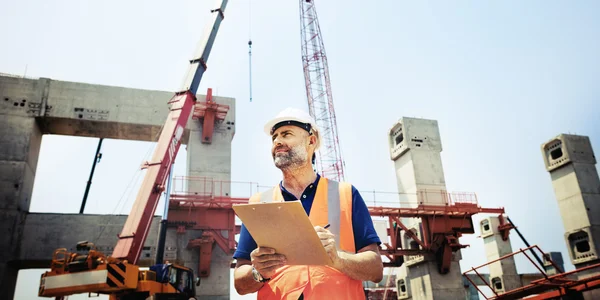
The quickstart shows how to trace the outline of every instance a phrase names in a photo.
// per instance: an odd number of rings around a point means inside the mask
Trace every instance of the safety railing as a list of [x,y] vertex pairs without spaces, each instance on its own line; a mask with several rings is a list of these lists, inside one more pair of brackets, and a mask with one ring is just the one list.
[[379,191],[359,191],[367,206],[400,208],[401,207],[405,208],[416,207],[420,205],[444,206],[465,204],[474,205],[478,204],[476,193],[464,192],[450,192],[443,190],[419,190],[418,192],[412,193],[383,192]]
[[[445,190],[424,189],[414,193],[383,192],[385,191],[359,191],[366,204],[371,207],[409,208],[421,205],[444,206],[465,204],[476,205],[478,202],[476,194],[469,192],[449,192]],[[231,181],[217,180],[211,177],[189,176],[177,176],[173,178],[172,190],[172,194],[208,199],[213,198],[231,197],[238,198],[249,198],[257,192],[264,192],[274,186],[260,185],[255,182]]]
[[[525,295],[536,293],[540,293],[553,288],[559,288],[561,284],[565,283],[565,279],[569,282],[573,282],[573,278],[567,278],[572,272],[565,273],[558,265],[551,260],[549,255],[541,250],[537,245],[534,245],[506,255],[476,267],[470,269],[462,274],[478,291],[485,299],[501,299],[505,298],[515,299],[520,298]],[[512,290],[505,291],[504,288],[495,288],[498,283],[494,283],[492,279],[488,282],[478,270],[514,256],[518,254],[523,254],[538,271],[542,278],[531,282],[531,284]],[[488,297],[468,275],[472,271],[492,292],[494,296]],[[537,253],[541,254],[545,259],[544,265],[533,261],[535,260],[527,253],[530,252],[532,256],[537,258]],[[559,273],[555,275],[549,275],[545,269],[551,266]]]
[[232,197],[233,194],[238,198],[249,198],[258,191],[258,184],[253,182],[233,181],[217,180],[211,177],[189,176],[177,176],[173,178],[171,194],[213,198]]

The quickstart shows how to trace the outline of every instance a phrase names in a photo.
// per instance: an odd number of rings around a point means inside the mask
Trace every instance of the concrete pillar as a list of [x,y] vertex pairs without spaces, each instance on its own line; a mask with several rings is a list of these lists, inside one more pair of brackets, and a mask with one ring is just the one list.
[[34,102],[40,101],[46,80],[32,81],[19,78],[8,78],[0,81],[0,230],[4,233],[0,235],[0,289],[0,294],[7,299],[13,298],[18,272],[18,257],[26,218],[30,204],[42,135],[39,127],[36,123],[35,117],[40,115],[39,104]]
[[[547,258],[545,255],[543,258],[545,272],[549,275],[554,275],[565,271],[563,258],[561,252],[547,252]],[[558,271],[554,266],[556,265],[559,269]]]
[[[189,126],[190,132],[187,151],[187,175],[191,177],[188,183],[188,192],[200,195],[215,196],[231,196],[231,144],[235,130],[235,110],[233,98],[218,97],[212,96],[215,103],[229,105],[229,110],[224,120],[216,122],[211,143],[203,143],[202,139],[203,123],[198,120],[189,120]],[[229,299],[230,289],[230,265],[232,261],[232,253],[226,253],[215,243],[212,250],[210,276],[201,280],[201,284],[197,291],[199,299]],[[176,246],[178,256],[183,255],[185,265],[195,270],[195,274],[198,274],[199,258],[199,249],[186,249],[188,241],[192,239],[199,239],[202,235],[202,231],[196,230],[190,230],[183,234],[178,235]],[[198,95],[198,102],[205,102],[205,96]],[[224,230],[221,235],[227,237],[228,232]],[[169,235],[177,234],[172,230]],[[169,250],[169,243],[166,250]]]
[[[509,254],[513,253],[510,239],[504,241],[501,233],[498,228],[500,225],[499,216],[491,216],[481,220],[480,224],[481,228],[481,235],[483,239],[487,261],[492,261]],[[521,287],[521,281],[516,269],[516,265],[513,256],[493,263],[489,265],[489,271],[490,283],[494,291],[499,294]]]
[[[438,205],[445,205],[447,202],[445,181],[441,157],[442,146],[437,121],[404,117],[392,127],[389,133],[390,154],[395,166],[401,207],[414,207],[419,204]],[[407,291],[405,297],[412,299],[464,299],[466,295],[459,264],[460,258],[460,251],[456,251],[453,256],[449,273],[443,275],[439,273],[437,263],[433,255],[406,256],[404,266],[406,274]],[[421,224],[415,219],[403,219],[402,222],[422,240]],[[403,242],[403,248],[413,248],[418,247],[412,240],[405,238]],[[400,275],[398,279],[403,280]]]
[[[550,174],[565,230],[565,238],[571,261],[576,268],[580,268],[600,262],[599,252],[600,246],[600,180],[595,166],[596,161],[589,138],[585,136],[562,134],[541,145],[545,168]],[[600,270],[594,269],[579,275],[585,277],[599,274]],[[592,297],[592,292],[585,293],[586,299],[590,297],[596,299],[600,298],[600,291],[596,290]]]
[[[471,283],[466,277],[463,277],[463,284],[465,288],[466,292],[467,295],[465,299],[468,300],[478,300],[480,299],[479,294],[479,290],[478,292],[477,287],[472,284]],[[489,278],[488,274],[484,274],[483,276],[489,283]],[[478,281],[482,281],[478,278],[477,277]]]
[[0,107],[2,107],[0,114],[0,230],[4,233],[0,235],[0,287],[0,294],[11,300],[13,296],[18,272],[18,268],[15,264],[19,254],[25,220],[29,209],[38,157],[42,136],[34,118],[26,115],[26,106],[21,106],[23,99],[14,99],[6,94],[6,90],[0,90]]

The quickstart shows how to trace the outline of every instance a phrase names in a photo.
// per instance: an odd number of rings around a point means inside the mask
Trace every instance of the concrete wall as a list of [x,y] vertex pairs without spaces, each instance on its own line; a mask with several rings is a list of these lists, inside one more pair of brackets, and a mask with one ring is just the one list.
[[425,299],[429,300],[440,299],[466,299],[466,292],[462,280],[462,276],[457,276],[460,272],[460,266],[458,261],[452,261],[450,273],[442,275],[437,270],[437,263],[434,261],[425,261],[422,263],[408,267],[408,279],[410,286],[410,299],[418,300]]
[[[174,92],[145,90],[52,80],[47,78],[30,79],[7,76],[0,76],[0,229],[7,233],[0,237],[0,293],[8,298],[12,298],[19,268],[46,267],[54,250],[60,247],[74,247],[77,241],[95,238],[99,228],[105,228],[98,242],[99,249],[109,255],[126,217],[111,216],[44,214],[28,214],[42,134],[55,134],[135,140],[156,141],[169,111],[168,103]],[[188,174],[195,176],[209,176],[229,182],[231,169],[231,140],[235,131],[234,98],[215,97],[216,102],[229,104],[231,108],[225,121],[217,124],[212,145],[205,145],[195,141],[188,147]],[[229,263],[231,256],[218,248],[213,251],[213,276],[203,281],[198,293],[210,296],[200,299],[229,299]],[[171,238],[166,244],[165,259],[181,257],[191,267],[197,271],[198,259],[193,249],[185,250],[188,239],[200,236],[202,232],[190,232],[190,236],[179,236],[172,240],[174,231],[168,231]],[[146,266],[153,262],[156,250],[156,222],[155,218],[139,263]],[[199,122],[190,120],[182,139],[182,143],[188,144],[190,129],[194,130],[195,136],[201,134],[202,126]],[[204,95],[197,95],[199,101],[204,101]]]
[[[14,288],[17,279],[19,264],[16,259],[19,255],[25,222],[30,203],[40,147],[42,134],[35,120],[28,111],[29,104],[26,98],[35,95],[35,90],[28,90],[20,97],[9,96],[9,88],[0,82],[0,229],[4,234],[0,235],[0,287],[0,294],[5,295],[10,299],[14,293]],[[32,86],[37,87],[39,82],[29,82]],[[20,84],[26,84],[22,80],[16,80]]]
[[[41,130],[44,134],[61,134],[66,135],[149,141],[156,141],[161,128],[169,111],[167,102],[172,98],[173,92],[147,90],[61,81],[44,78],[38,79],[30,79],[4,76],[0,76],[0,114],[17,114],[24,117],[37,117]],[[187,141],[187,134],[183,141]]]
[[[75,251],[76,244],[81,241],[87,241],[94,242],[98,250],[110,256],[118,239],[117,236],[121,231],[127,217],[126,215],[54,214],[32,213],[27,215],[24,226],[23,235],[21,242],[22,246],[19,253],[18,260],[22,268],[49,267],[52,253],[59,248],[65,248],[69,251]],[[152,223],[139,264],[143,266],[148,266],[153,263],[159,228],[160,217],[154,217]]]

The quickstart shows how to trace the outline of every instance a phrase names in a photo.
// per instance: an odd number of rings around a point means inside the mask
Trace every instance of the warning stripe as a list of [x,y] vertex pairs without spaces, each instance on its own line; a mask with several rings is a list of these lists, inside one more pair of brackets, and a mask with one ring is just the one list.
[[110,276],[107,276],[107,280],[106,282],[109,286],[115,288],[113,287],[117,287],[117,285]]
[[124,279],[125,281],[125,266],[121,264],[109,264],[105,267],[107,267],[108,274],[107,279],[107,284],[111,287],[117,287],[124,286],[125,284]]
[[116,266],[122,270],[123,271],[123,275],[125,274],[126,268],[124,264],[120,263],[115,265]]

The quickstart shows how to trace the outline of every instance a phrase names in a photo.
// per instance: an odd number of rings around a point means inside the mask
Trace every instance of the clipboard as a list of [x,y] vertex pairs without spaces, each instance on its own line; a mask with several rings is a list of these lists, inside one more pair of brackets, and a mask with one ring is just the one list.
[[324,265],[333,266],[332,261],[326,252],[321,242],[300,201],[290,201],[266,203],[238,204],[233,205],[232,207],[256,242],[259,247],[267,247],[274,248],[276,252],[285,255],[287,261],[287,265]]

